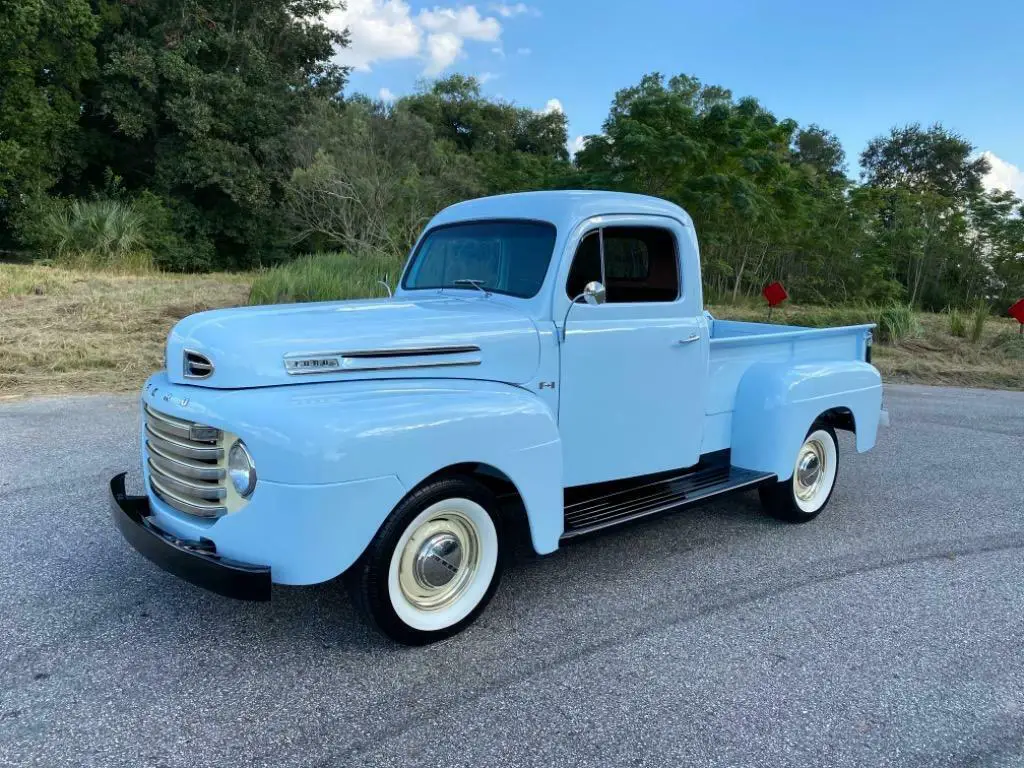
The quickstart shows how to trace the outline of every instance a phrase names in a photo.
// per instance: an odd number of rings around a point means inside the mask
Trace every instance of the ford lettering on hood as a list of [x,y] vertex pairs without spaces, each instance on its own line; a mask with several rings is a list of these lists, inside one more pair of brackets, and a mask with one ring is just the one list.
[[[441,297],[422,300],[385,299],[214,310],[185,318],[170,331],[167,347],[168,377],[172,382],[224,389],[281,385],[322,380],[354,380],[372,378],[448,378],[481,379],[517,384],[528,382],[538,369],[539,337],[532,319],[507,305],[476,298]],[[197,361],[208,361],[211,369],[201,368],[203,375],[195,376]]]

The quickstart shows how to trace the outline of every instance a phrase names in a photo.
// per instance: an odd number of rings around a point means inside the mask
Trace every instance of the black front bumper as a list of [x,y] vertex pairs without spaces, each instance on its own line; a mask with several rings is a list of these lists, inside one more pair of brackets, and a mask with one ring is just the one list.
[[240,563],[223,558],[217,554],[213,542],[203,539],[199,541],[184,541],[161,529],[152,521],[148,498],[144,496],[128,496],[125,491],[125,473],[121,473],[110,480],[112,515],[115,523],[126,540],[140,553],[166,571],[196,585],[225,596],[238,599],[260,601],[271,600],[271,571],[269,567]]

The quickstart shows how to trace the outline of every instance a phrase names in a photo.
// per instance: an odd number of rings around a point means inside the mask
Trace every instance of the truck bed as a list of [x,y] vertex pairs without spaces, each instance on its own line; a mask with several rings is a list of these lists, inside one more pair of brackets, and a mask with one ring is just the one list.
[[704,437],[702,454],[729,447],[732,415],[739,381],[751,365],[761,362],[840,362],[866,359],[868,339],[875,324],[869,324],[821,329],[772,324],[719,320],[708,315],[710,332],[709,373]]

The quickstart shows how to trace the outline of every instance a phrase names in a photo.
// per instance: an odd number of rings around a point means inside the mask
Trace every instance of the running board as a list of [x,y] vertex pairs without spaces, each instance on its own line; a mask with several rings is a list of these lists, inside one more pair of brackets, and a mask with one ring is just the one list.
[[661,513],[691,506],[731,493],[756,487],[764,483],[777,480],[775,475],[735,467],[725,464],[660,477],[653,480],[649,477],[636,479],[635,483],[625,482],[605,483],[595,487],[595,494],[565,504],[565,531],[560,540],[564,541],[607,528]]

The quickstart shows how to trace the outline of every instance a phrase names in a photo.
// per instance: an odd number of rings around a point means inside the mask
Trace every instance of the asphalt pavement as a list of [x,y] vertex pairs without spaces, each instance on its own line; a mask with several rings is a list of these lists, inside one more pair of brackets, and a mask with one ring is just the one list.
[[574,544],[549,557],[515,563],[482,620],[458,637],[420,650],[394,646],[362,625],[339,584],[276,589],[271,604],[240,603],[206,593],[159,570],[129,548],[109,521],[106,483],[125,468],[139,491],[137,416],[134,397],[82,397],[30,400],[0,407],[0,765],[21,766],[639,766],[1024,766],[1024,394],[893,385],[886,392],[892,423],[873,452],[861,455],[843,438],[839,485],[825,514],[808,526],[785,525],[761,515],[755,492]]

